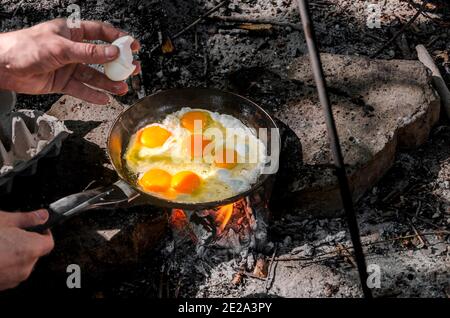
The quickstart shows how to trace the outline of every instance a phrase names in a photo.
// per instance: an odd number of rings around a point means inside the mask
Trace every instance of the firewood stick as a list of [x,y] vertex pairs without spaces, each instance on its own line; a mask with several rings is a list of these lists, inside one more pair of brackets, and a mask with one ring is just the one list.
[[417,45],[416,50],[418,55],[418,59],[431,71],[432,75],[432,80],[435,88],[441,98],[442,104],[448,118],[450,119],[450,92],[438,68],[434,62],[433,59],[428,52],[426,48],[422,45]]
[[246,16],[219,16],[215,15],[217,16],[211,16],[207,18],[210,20],[214,20],[222,22],[235,23],[239,23],[262,24],[269,24],[278,26],[283,27],[289,27],[294,30],[300,31],[303,29],[299,25],[295,23],[283,22],[268,18],[250,18]]
[[272,285],[274,278],[275,273],[272,273],[272,269],[274,265],[274,262],[275,260],[278,247],[275,245],[274,251],[272,256],[270,262],[268,270],[268,274],[266,278],[266,282],[265,286],[266,292],[268,292]]
[[427,243],[424,237],[423,237],[410,218],[407,218],[410,225],[414,232],[417,236],[417,238],[420,242],[420,246],[419,244],[418,248],[423,248],[427,246]]

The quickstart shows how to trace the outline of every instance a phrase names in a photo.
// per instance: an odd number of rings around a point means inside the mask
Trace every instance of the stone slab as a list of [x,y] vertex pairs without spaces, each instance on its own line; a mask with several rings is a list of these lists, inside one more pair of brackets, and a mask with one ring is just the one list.
[[[430,78],[425,67],[419,61],[393,60],[372,60],[365,57],[321,54],[335,119],[354,199],[358,199],[382,177],[392,165],[397,151],[416,147],[425,143],[432,127],[439,120],[440,100],[430,85]],[[284,140],[285,144],[284,157],[288,156],[290,160],[282,160],[278,182],[284,183],[284,189],[276,197],[280,203],[287,207],[301,212],[327,216],[333,216],[341,211],[341,203],[337,181],[333,173],[333,166],[323,113],[315,88],[308,56],[302,56],[294,61],[289,68],[288,79],[296,83],[298,89],[289,93],[288,101],[275,112],[275,116],[281,121],[285,129]]]

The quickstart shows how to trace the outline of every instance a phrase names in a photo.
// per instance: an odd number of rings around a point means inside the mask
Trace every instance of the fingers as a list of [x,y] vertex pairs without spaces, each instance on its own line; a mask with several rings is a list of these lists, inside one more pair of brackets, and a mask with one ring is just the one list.
[[81,21],[81,27],[83,31],[84,38],[87,40],[100,40],[112,43],[116,39],[123,36],[127,35],[127,33],[116,28],[109,24],[99,21]]
[[120,52],[118,47],[111,45],[100,45],[91,43],[75,42],[70,41],[64,39],[64,46],[61,50],[60,59],[62,59],[65,64],[75,63],[94,64],[102,64],[113,61],[118,57]]
[[38,225],[43,224],[49,219],[49,215],[47,210],[42,209],[35,211],[23,213],[21,212],[0,212],[0,226],[18,227],[23,229],[26,228]]
[[133,61],[133,63],[136,67],[132,74],[134,76],[138,75],[141,71],[141,63],[138,61]]
[[[114,27],[111,25],[103,22],[97,21],[81,21],[81,27],[83,30],[84,39],[89,40],[100,40],[108,42],[112,42],[118,38],[127,35],[127,33]],[[132,51],[137,51],[141,48],[139,42],[135,40],[131,46]]]
[[46,255],[50,253],[54,247],[54,242],[53,237],[50,231],[48,230],[43,234],[33,233],[27,232],[27,234],[30,238],[30,250],[32,255],[36,257],[40,257]]
[[118,95],[123,95],[127,93],[128,89],[128,85],[124,82],[119,81],[119,82],[112,81],[104,74],[86,65],[78,64],[73,76],[77,80],[81,82],[97,88],[105,90]]
[[65,64],[75,63],[94,64],[104,64],[112,61],[118,58],[120,51],[118,47],[114,45],[102,45],[90,43],[78,42],[74,42],[64,39],[64,46],[58,54],[58,58]]
[[[0,290],[11,288],[16,286],[21,282],[28,278],[39,258],[50,253],[54,246],[53,238],[49,230],[44,234],[32,233],[16,227],[0,227]],[[11,213],[14,214],[22,214],[20,213]],[[24,214],[31,214],[29,213],[21,213]]]
[[87,86],[78,80],[71,78],[63,90],[62,93],[68,94],[72,96],[86,101],[94,104],[105,105],[109,103],[109,98],[107,94],[96,90]]

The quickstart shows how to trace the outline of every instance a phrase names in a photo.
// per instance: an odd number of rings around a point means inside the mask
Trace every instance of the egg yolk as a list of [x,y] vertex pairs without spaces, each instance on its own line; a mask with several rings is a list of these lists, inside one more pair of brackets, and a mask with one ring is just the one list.
[[160,192],[165,192],[170,188],[172,177],[169,173],[164,170],[155,168],[149,170],[141,177],[139,181],[139,185],[147,191]]
[[156,126],[151,126],[144,128],[140,131],[139,137],[139,141],[145,146],[150,148],[154,148],[162,146],[171,135],[171,133],[167,130],[159,126],[155,125]]
[[192,111],[184,114],[181,118],[181,126],[187,129],[191,132],[194,132],[194,124],[198,121],[201,123],[200,128],[203,130],[206,126],[208,122],[208,114],[204,112],[198,111]]
[[206,138],[202,135],[198,134],[192,134],[189,141],[190,143],[190,157],[192,158],[196,158],[201,157],[203,156],[203,152],[205,148],[212,140]]
[[196,174],[190,171],[181,171],[173,176],[171,183],[171,187],[176,191],[180,193],[189,193],[189,194],[196,190],[200,185],[201,183],[201,178]]
[[233,169],[237,164],[238,155],[236,151],[231,149],[219,149],[215,154],[214,158],[215,160],[215,165],[220,168]]

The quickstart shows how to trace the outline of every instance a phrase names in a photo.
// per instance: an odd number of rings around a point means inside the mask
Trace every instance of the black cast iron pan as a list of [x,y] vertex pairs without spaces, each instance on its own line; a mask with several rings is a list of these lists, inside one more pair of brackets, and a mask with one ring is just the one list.
[[[169,114],[177,111],[184,107],[200,108],[231,115],[241,120],[244,124],[258,132],[259,128],[269,129],[269,133],[259,136],[265,143],[272,161],[272,165],[278,166],[280,139],[277,126],[271,116],[256,104],[241,96],[231,93],[209,88],[183,88],[163,91],[143,98],[122,112],[115,120],[108,137],[107,150],[111,162],[119,177],[118,181],[110,186],[86,191],[65,197],[51,204],[48,208],[51,217],[45,224],[28,229],[41,232],[63,222],[73,216],[85,211],[102,208],[114,208],[140,204],[147,204],[169,208],[177,208],[189,210],[198,210],[215,207],[234,202],[259,188],[269,178],[271,174],[262,174],[249,190],[223,200],[197,203],[183,203],[167,200],[141,191],[136,185],[135,177],[127,170],[124,155],[131,136],[141,128],[151,123],[160,122]],[[271,133],[271,128],[275,133]]]

